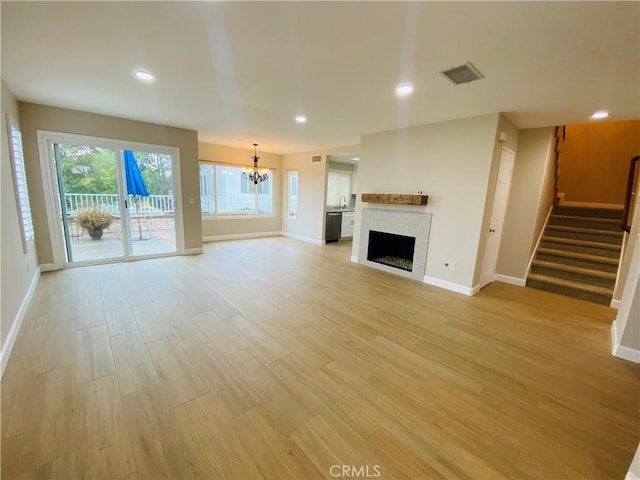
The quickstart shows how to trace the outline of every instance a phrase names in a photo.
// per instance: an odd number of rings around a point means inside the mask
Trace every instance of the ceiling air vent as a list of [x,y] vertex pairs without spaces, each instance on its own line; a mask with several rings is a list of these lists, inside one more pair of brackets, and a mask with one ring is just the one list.
[[482,79],[484,77],[471,62],[467,62],[466,64],[452,68],[448,70],[439,72],[447,78],[453,83],[457,85],[464,83],[469,83],[475,80]]
[[322,160],[322,156],[320,155],[315,155],[317,156],[312,156],[311,162],[321,162]]

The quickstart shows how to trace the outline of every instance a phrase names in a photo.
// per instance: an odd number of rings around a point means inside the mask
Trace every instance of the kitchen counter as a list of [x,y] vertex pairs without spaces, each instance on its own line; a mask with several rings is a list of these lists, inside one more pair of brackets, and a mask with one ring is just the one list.
[[351,212],[355,212],[355,209],[349,208],[342,209],[334,208],[327,208],[326,212],[329,213],[340,213]]

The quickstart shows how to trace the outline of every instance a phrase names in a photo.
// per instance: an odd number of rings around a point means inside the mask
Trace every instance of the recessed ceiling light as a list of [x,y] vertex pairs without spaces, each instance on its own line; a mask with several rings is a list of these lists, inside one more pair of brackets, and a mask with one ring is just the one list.
[[295,118],[296,122],[301,123],[305,123],[307,120],[306,116],[302,115],[297,115]]
[[404,84],[398,85],[396,89],[396,94],[399,96],[407,96],[411,94],[412,93],[414,89],[413,85],[406,83]]
[[600,110],[593,113],[590,118],[593,119],[601,119],[606,118],[609,116],[609,112],[602,110]]
[[150,73],[146,71],[140,70],[139,70],[135,72],[136,79],[137,78],[141,80],[148,81],[154,80],[154,76]]

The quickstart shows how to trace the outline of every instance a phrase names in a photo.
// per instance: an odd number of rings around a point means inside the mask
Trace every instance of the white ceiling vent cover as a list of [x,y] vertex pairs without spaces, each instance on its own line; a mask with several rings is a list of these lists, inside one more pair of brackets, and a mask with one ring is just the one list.
[[471,62],[467,62],[466,64],[460,66],[454,67],[448,70],[440,72],[443,75],[453,83],[457,85],[465,83],[469,83],[475,80],[485,78]]

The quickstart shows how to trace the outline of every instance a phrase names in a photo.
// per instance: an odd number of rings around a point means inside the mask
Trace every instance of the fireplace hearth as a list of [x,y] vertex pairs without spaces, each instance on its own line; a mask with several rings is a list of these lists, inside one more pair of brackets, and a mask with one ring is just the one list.
[[413,260],[416,238],[414,237],[370,230],[369,233],[367,260],[377,263],[389,266],[410,272],[413,270]]

